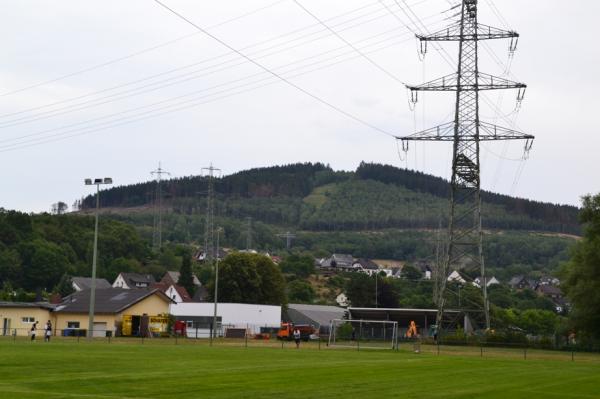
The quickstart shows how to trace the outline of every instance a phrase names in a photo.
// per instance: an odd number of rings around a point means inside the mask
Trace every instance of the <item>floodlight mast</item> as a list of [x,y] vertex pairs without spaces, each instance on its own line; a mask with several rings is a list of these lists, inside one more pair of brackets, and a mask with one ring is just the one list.
[[411,93],[411,100],[416,103],[419,91],[456,91],[455,121],[404,137],[397,137],[402,143],[403,150],[408,152],[408,142],[413,141],[453,141],[453,151],[448,242],[445,248],[446,252],[441,261],[435,268],[437,313],[436,324],[441,332],[446,298],[447,277],[451,266],[459,268],[466,266],[479,269],[483,280],[482,287],[484,299],[483,312],[485,316],[485,328],[490,329],[489,306],[487,296],[487,285],[482,247],[480,160],[480,141],[525,140],[525,154],[529,153],[535,136],[479,121],[479,92],[483,90],[510,89],[518,89],[517,102],[522,101],[526,87],[523,83],[514,82],[480,72],[478,64],[478,42],[482,40],[501,39],[511,39],[509,51],[515,52],[519,33],[499,29],[477,23],[478,8],[477,0],[462,0],[460,16],[461,20],[438,32],[428,35],[416,35],[421,43],[421,52],[425,54],[428,42],[459,41],[458,69],[456,74],[447,76],[419,86],[407,86]]
[[96,195],[95,225],[94,236],[93,250],[92,273],[90,292],[90,299],[88,321],[88,331],[87,336],[88,340],[93,340],[94,324],[95,298],[96,283],[97,257],[98,229],[99,210],[100,202],[100,185],[108,184],[112,184],[113,180],[109,177],[103,178],[96,178],[92,181],[91,177],[84,180],[85,185],[96,185],[97,190]]

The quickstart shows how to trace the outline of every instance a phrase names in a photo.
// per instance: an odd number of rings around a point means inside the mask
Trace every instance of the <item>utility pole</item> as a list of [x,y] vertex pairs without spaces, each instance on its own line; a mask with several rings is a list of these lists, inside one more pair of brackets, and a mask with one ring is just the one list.
[[153,243],[153,247],[158,249],[160,251],[162,244],[162,194],[161,183],[163,175],[172,175],[166,171],[161,168],[161,163],[159,160],[158,168],[155,170],[150,172],[152,176],[156,176],[156,192],[154,208],[154,220]]
[[215,278],[214,301],[214,309],[212,327],[212,332],[210,341],[210,345],[212,346],[213,336],[214,334],[214,338],[218,338],[217,329],[217,317],[218,295],[219,268],[219,258],[218,254],[220,241],[220,234],[223,230],[220,226],[217,229],[217,239],[216,243],[217,253],[215,265]]
[[214,178],[221,170],[212,166],[212,162],[209,167],[202,168],[202,171],[207,179],[207,198],[206,215],[205,228],[204,241],[205,261],[209,262],[214,258],[218,258],[218,254],[215,254],[214,241]]
[[516,32],[496,28],[478,23],[478,0],[462,0],[460,7],[460,20],[438,32],[426,35],[416,35],[421,44],[421,52],[425,55],[428,42],[445,42],[454,41],[459,42],[458,69],[455,73],[418,86],[407,86],[411,91],[411,100],[416,103],[419,91],[456,91],[455,117],[454,121],[404,137],[397,137],[402,143],[403,150],[408,152],[408,142],[413,141],[447,141],[453,143],[453,153],[449,220],[446,251],[441,263],[437,265],[437,302],[438,309],[436,321],[439,332],[442,327],[443,315],[447,292],[447,277],[451,268],[465,268],[478,269],[484,281],[483,285],[485,328],[490,329],[490,323],[484,260],[482,250],[482,240],[480,180],[480,141],[525,140],[525,156],[531,150],[534,136],[480,121],[479,93],[483,90],[518,89],[517,101],[522,102],[527,85],[480,72],[478,64],[478,43],[483,40],[502,39],[510,39],[510,53],[515,51],[519,36]]
[[252,247],[252,217],[247,217],[246,220],[247,222],[246,249],[249,252]]
[[290,250],[292,241],[295,237],[296,239],[296,235],[288,231],[289,232],[287,232],[283,234],[279,234],[276,236],[287,239],[286,240],[286,247],[288,251]]
[[97,189],[96,195],[95,223],[93,249],[92,270],[90,293],[90,299],[88,317],[88,323],[87,340],[93,340],[94,328],[95,306],[96,277],[97,265],[98,241],[99,210],[100,208],[100,185],[105,185],[112,184],[113,180],[109,177],[97,178],[93,179],[87,178],[84,181],[86,186],[95,185]]

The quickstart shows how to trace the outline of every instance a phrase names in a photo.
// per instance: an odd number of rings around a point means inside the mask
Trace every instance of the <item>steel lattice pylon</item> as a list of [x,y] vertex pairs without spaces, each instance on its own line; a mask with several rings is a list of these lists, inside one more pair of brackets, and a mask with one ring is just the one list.
[[412,100],[416,102],[419,91],[456,91],[455,120],[449,123],[404,137],[396,137],[402,141],[403,150],[408,150],[408,141],[453,141],[453,152],[449,223],[445,255],[435,269],[436,283],[435,298],[438,306],[437,325],[441,329],[447,295],[447,279],[451,268],[461,269],[468,268],[480,270],[484,302],[482,311],[485,315],[485,328],[490,328],[489,307],[487,297],[487,283],[482,248],[482,238],[480,180],[480,141],[511,140],[520,139],[525,141],[525,152],[530,151],[534,136],[482,122],[479,118],[479,92],[483,90],[508,89],[519,89],[518,101],[522,100],[526,85],[479,72],[478,65],[478,42],[482,40],[499,39],[511,39],[510,50],[514,52],[519,35],[515,32],[478,24],[477,13],[477,0],[463,0],[461,6],[460,20],[441,31],[427,35],[416,35],[421,43],[421,49],[425,53],[428,42],[443,41],[459,41],[458,69],[456,74],[444,77],[419,86],[410,86]]

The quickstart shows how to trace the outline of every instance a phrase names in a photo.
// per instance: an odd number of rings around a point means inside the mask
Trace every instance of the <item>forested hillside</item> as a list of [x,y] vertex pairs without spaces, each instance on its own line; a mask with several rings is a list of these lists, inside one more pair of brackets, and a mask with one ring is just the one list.
[[[217,196],[217,214],[222,217],[239,218],[251,217],[264,223],[312,231],[338,231],[395,228],[436,228],[447,223],[448,182],[438,177],[385,165],[362,163],[355,172],[337,172],[322,164],[307,163],[254,169],[215,179],[215,189]],[[484,228],[504,230],[519,230],[579,234],[580,228],[577,220],[578,208],[571,206],[562,206],[482,192]],[[207,191],[207,178],[199,176],[189,176],[163,182],[164,203],[176,213],[189,214],[202,213],[205,206],[205,199],[202,194]],[[101,198],[103,208],[134,207],[153,204],[157,187],[153,181],[128,186],[114,187],[103,192]],[[94,196],[83,199],[83,208],[94,207]]]
[[[63,275],[89,276],[92,256],[94,223],[94,218],[69,215],[30,215],[14,211],[0,210],[0,284],[5,291],[9,291],[12,286],[30,292],[50,291],[58,284]],[[100,223],[98,269],[100,277],[114,279],[119,271],[148,270],[152,271],[152,267],[142,262],[149,262],[151,255],[149,246],[140,236],[134,227],[114,220],[104,219]],[[11,287],[5,287],[8,283]]]

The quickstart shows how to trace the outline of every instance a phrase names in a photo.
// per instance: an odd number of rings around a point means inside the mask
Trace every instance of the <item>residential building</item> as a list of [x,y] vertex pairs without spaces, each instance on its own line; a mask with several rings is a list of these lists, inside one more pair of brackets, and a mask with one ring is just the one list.
[[516,276],[512,277],[508,284],[511,288],[519,290],[528,289],[535,289],[537,283],[528,279],[524,276],[522,275],[518,275],[520,276]]
[[[491,286],[500,284],[499,280],[493,276],[491,277],[486,277],[487,282],[486,286],[489,288]],[[482,288],[483,284],[483,277],[479,276],[480,277],[476,277],[472,283],[475,287],[480,288]]]
[[[166,331],[168,319],[169,306],[173,301],[158,289],[138,289],[109,288],[96,290],[94,326],[93,337],[104,337],[108,335],[141,336],[148,336],[152,334],[159,334]],[[52,317],[56,331],[88,329],[88,315],[91,290],[84,290],[65,297],[62,303],[56,306],[52,312]]]
[[329,268],[346,269],[348,270],[353,268],[354,260],[353,255],[343,254],[334,254],[329,258],[322,260],[320,266],[324,268]]
[[467,283],[465,277],[462,276],[461,273],[455,270],[448,276],[447,281],[449,282],[453,282],[463,284]]
[[181,286],[177,284],[171,284],[160,281],[162,282],[152,284],[152,287],[160,290],[172,300],[177,303],[186,302],[191,302],[192,298],[185,287]]
[[360,258],[353,262],[353,268],[359,271],[374,270],[378,270],[379,266],[374,262],[373,261],[368,259]]
[[154,277],[150,274],[126,273],[120,273],[115,280],[112,286],[114,288],[132,289],[141,288],[150,288],[152,284],[156,283]]
[[[71,278],[73,289],[76,291],[80,291],[90,289],[92,282],[92,278],[88,277],[73,277]],[[111,284],[105,279],[100,278],[96,278],[95,287],[98,289],[110,288]]]
[[[160,283],[164,283],[168,285],[175,285],[179,284],[180,272],[176,271],[167,271],[161,280]],[[192,277],[194,286],[199,287],[202,285],[200,281],[195,274],[192,274]]]
[[554,301],[561,299],[563,295],[562,296],[562,291],[558,287],[551,285],[544,285],[540,284],[536,289],[537,293],[546,297]]
[[[2,301],[0,304],[0,336],[6,336],[15,334],[19,336],[27,336],[34,322],[38,322],[38,329],[42,329],[45,323],[51,319],[51,311],[55,306],[42,302],[29,303],[25,302],[6,302]],[[42,334],[41,331],[38,331],[41,338]]]

